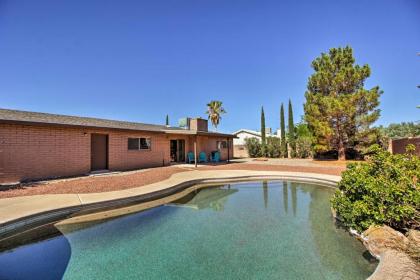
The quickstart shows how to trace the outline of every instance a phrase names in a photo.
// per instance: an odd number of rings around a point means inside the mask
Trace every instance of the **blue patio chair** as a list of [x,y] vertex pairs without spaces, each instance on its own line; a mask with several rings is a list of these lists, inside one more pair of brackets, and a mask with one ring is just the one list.
[[199,158],[198,162],[202,163],[202,162],[206,163],[207,161],[207,156],[205,152],[200,152],[199,154]]
[[194,163],[195,161],[194,153],[192,152],[188,152],[187,155],[187,163]]
[[220,152],[216,151],[217,152],[212,152],[211,161],[214,162],[220,162]]

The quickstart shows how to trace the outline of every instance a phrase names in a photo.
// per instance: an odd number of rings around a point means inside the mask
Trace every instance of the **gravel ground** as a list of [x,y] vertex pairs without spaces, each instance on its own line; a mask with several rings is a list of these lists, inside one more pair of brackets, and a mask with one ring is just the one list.
[[[85,193],[92,193],[114,191],[143,186],[167,179],[172,175],[176,173],[194,170],[193,165],[187,167],[183,166],[175,166],[151,168],[137,172],[125,172],[100,176],[92,176],[40,182],[36,182],[16,188],[2,191],[0,191],[0,199],[12,197],[48,194]],[[211,165],[201,166],[196,169],[201,170],[245,170],[268,171],[281,171],[304,172],[318,173],[332,175],[339,175],[346,168],[342,166],[337,167],[327,166],[305,166],[289,165],[255,164],[249,163],[236,163],[217,165]]]
[[0,199],[3,198],[34,195],[51,194],[82,193],[91,193],[104,192],[127,189],[151,184],[168,178],[172,175],[176,173],[188,171],[188,169],[179,168],[175,166],[170,166],[168,167],[162,167],[152,168],[138,172],[123,172],[118,174],[97,176],[87,176],[76,178],[40,182],[36,182],[16,188],[0,191]]

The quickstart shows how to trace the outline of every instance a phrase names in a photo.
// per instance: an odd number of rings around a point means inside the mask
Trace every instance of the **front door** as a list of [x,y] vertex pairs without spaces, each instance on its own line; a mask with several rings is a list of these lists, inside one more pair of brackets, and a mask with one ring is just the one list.
[[91,171],[100,170],[104,170],[108,169],[108,135],[102,134],[91,134]]

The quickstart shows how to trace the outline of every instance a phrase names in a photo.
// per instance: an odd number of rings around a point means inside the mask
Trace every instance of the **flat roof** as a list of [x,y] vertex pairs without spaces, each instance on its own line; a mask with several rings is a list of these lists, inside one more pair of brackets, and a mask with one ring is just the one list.
[[177,127],[168,127],[164,125],[147,124],[143,123],[123,121],[96,118],[54,114],[6,109],[0,109],[0,122],[5,123],[13,123],[28,124],[43,125],[68,126],[113,129],[123,130],[144,131],[161,133],[174,134],[206,135],[212,136],[235,137],[235,135],[212,132],[189,130]]

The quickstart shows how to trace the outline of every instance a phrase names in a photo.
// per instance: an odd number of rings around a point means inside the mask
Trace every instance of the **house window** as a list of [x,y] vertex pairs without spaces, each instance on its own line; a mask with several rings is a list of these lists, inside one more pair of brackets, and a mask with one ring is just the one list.
[[140,149],[145,149],[149,150],[151,147],[151,142],[150,138],[139,138],[140,144]]
[[128,150],[150,150],[151,148],[151,139],[149,138],[128,138]]
[[227,142],[225,141],[218,141],[216,143],[218,151],[219,150],[228,148],[227,147]]

